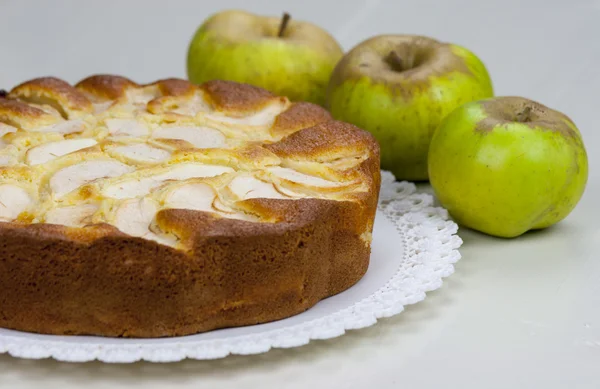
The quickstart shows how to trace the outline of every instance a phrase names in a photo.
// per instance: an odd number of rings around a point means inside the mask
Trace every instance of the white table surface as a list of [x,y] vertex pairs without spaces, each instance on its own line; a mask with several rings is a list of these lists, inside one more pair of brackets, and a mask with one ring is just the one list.
[[185,58],[188,41],[198,25],[211,13],[229,6],[278,15],[285,9],[297,18],[313,21],[332,32],[347,50],[369,36],[384,33],[419,33],[468,46],[484,60],[493,78],[497,95],[522,95],[568,113],[582,131],[589,155],[590,173],[587,191],[577,208],[565,221],[547,231],[529,234],[515,240],[499,240],[461,229],[463,259],[443,287],[400,315],[333,340],[315,342],[297,349],[275,350],[263,355],[248,357],[237,356],[211,362],[191,361],[161,365],[138,363],[130,365],[80,364],[19,360],[0,354],[0,388],[120,388],[140,385],[146,388],[180,387],[184,388],[251,387],[274,388],[496,388],[600,388],[600,229],[597,222],[600,193],[600,1],[517,0],[475,1],[377,1],[373,0],[319,1],[185,1],[115,0],[89,1],[46,1],[0,0],[0,87],[9,88],[22,81],[42,75],[54,75],[73,82],[93,73],[118,73],[143,82],[171,76],[185,77]]

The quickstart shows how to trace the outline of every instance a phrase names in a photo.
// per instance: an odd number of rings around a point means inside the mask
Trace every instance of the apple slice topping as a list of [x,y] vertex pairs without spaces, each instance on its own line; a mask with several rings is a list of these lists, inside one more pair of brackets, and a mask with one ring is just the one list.
[[190,98],[186,96],[165,96],[152,100],[148,105],[148,111],[155,114],[167,113],[173,113],[184,116],[189,116],[193,117],[202,112],[210,112],[211,108],[204,98],[202,94],[197,94]]
[[[11,155],[0,155],[0,167],[13,165],[17,163],[17,161],[15,157]],[[2,148],[1,145],[1,140],[0,143],[0,149]]]
[[60,199],[70,192],[87,183],[101,178],[116,177],[133,171],[132,167],[117,161],[111,160],[93,160],[78,163],[67,167],[60,170],[53,175],[49,182],[50,188],[56,199]]
[[8,143],[4,141],[3,137],[7,134],[9,133],[13,133],[17,132],[18,128],[0,122],[0,150],[4,148],[8,145]]
[[33,205],[33,201],[28,192],[22,188],[18,186],[10,184],[2,184],[0,187],[0,221],[9,222],[14,220],[23,212]]
[[45,218],[46,223],[62,225],[73,227],[80,227],[92,222],[92,215],[98,210],[98,206],[93,204],[81,204],[77,205],[55,208],[46,213]]
[[272,126],[277,116],[287,109],[287,104],[283,101],[277,100],[260,110],[252,113],[245,116],[237,117],[228,116],[221,113],[215,113],[207,114],[206,117],[220,123],[237,125],[248,126]]
[[169,190],[165,198],[164,203],[167,208],[178,209],[186,209],[211,212],[214,212],[213,203],[216,197],[216,191],[209,185],[202,183],[185,183]]
[[225,136],[219,131],[215,129],[207,127],[197,127],[172,126],[168,127],[163,127],[156,130],[152,133],[152,138],[157,139],[168,139],[183,140],[200,149],[225,147],[226,143]]
[[265,170],[265,174],[274,184],[278,191],[292,197],[300,198],[305,197],[313,197],[332,198],[333,193],[343,192],[352,187],[356,187],[359,183],[356,181],[333,181],[312,175],[306,174],[289,168],[281,167],[272,167]]
[[162,162],[166,160],[170,157],[171,153],[163,149],[152,147],[145,143],[139,143],[137,144],[118,146],[110,150],[114,153],[132,162],[136,163],[153,164]]
[[192,100],[187,102],[181,103],[171,109],[171,112],[186,116],[195,116],[201,112],[210,112],[210,107],[202,97],[198,96],[194,96]]
[[131,88],[126,91],[127,100],[131,102],[135,107],[145,109],[147,104],[152,100],[161,96],[160,90],[157,85],[151,85],[141,88]]
[[155,174],[142,178],[135,177],[133,178],[125,178],[106,187],[103,191],[104,195],[112,198],[123,199],[144,196],[167,181],[179,181],[194,178],[212,177],[227,173],[234,172],[232,168],[216,165],[208,165],[192,163],[185,163],[169,167],[167,171]]
[[28,150],[26,154],[26,163],[32,166],[42,164],[52,160],[58,157],[66,155],[76,151],[96,145],[97,141],[95,139],[85,138],[80,139],[70,139],[42,144]]
[[213,202],[212,206],[218,211],[227,214],[232,214],[236,212],[231,208],[231,207],[227,205],[218,197],[216,197]]
[[4,137],[6,134],[11,133],[17,132],[18,128],[15,127],[4,123],[0,122],[0,138]]
[[84,120],[79,119],[69,120],[63,121],[53,125],[37,128],[32,129],[29,131],[36,132],[54,132],[63,134],[67,134],[80,133],[86,129]]
[[302,198],[306,198],[311,197],[305,194],[297,192],[283,186],[278,183],[274,183],[273,185],[274,185],[277,191],[286,196],[290,198],[298,199]]
[[192,178],[212,177],[235,171],[231,168],[226,166],[216,165],[211,165],[196,163],[182,163],[174,166],[169,166],[167,172],[160,174],[154,175],[153,178],[160,181],[173,180],[184,180]]
[[158,233],[152,229],[152,224],[159,209],[158,203],[151,199],[145,197],[140,199],[131,199],[123,202],[116,211],[113,224],[121,231],[129,235],[142,238],[156,241],[156,242],[170,246],[175,246],[177,242],[176,237],[165,234]]
[[104,112],[109,109],[114,102],[115,101],[109,100],[107,101],[100,102],[94,103],[92,104],[93,108],[95,114],[99,114]]
[[336,188],[341,187],[348,184],[326,180],[322,178],[304,174],[292,169],[280,167],[271,167],[267,169],[269,173],[278,178],[291,182],[305,185],[309,187],[322,188]]
[[288,199],[288,197],[276,190],[273,184],[258,179],[249,173],[245,173],[236,177],[230,182],[226,188],[232,197],[237,200],[244,200],[256,198]]
[[147,136],[149,131],[147,127],[142,123],[134,119],[119,119],[113,118],[111,119],[106,119],[105,124],[109,132],[113,136],[119,136],[142,137]]
[[29,101],[28,105],[39,109],[63,121],[63,117],[61,113],[58,109],[51,105],[45,104],[37,104],[30,102]]

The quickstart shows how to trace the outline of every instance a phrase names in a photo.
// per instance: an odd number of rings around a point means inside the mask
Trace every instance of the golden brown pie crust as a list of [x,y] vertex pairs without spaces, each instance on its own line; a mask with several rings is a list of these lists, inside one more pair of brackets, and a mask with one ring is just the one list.
[[[232,202],[237,213],[253,215],[253,221],[228,218],[215,213],[184,209],[162,209],[156,214],[155,224],[177,236],[177,247],[124,233],[107,221],[74,227],[45,223],[35,207],[21,214],[14,220],[0,223],[0,327],[46,334],[78,334],[123,337],[162,337],[186,335],[227,327],[257,324],[285,318],[304,311],[326,297],[342,292],[360,280],[369,265],[370,242],[380,185],[379,148],[372,135],[354,126],[333,120],[324,109],[308,103],[294,103],[253,86],[223,81],[213,81],[197,86],[183,80],[169,79],[142,86],[124,77],[101,75],[88,78],[73,86],[54,78],[40,78],[17,86],[4,98],[0,98],[0,122],[18,128],[19,132],[78,118],[99,127],[92,105],[104,102],[127,100],[129,91],[157,84],[157,95],[149,102],[159,113],[144,112],[148,120],[163,123],[192,122],[206,113],[186,115],[168,110],[200,95],[211,111],[236,117],[260,110],[274,102],[285,104],[285,108],[267,125],[259,124],[262,140],[250,133],[247,142],[222,152],[217,149],[197,149],[174,142],[176,149],[170,157],[228,165],[238,173],[267,165],[289,167],[305,174],[313,174],[327,180],[355,183],[335,191],[306,189],[307,198],[251,198]],[[30,167],[20,162],[0,169],[2,175],[22,177]],[[84,198],[94,191],[88,187],[79,190],[77,196]],[[53,106],[61,117],[46,112],[40,106]],[[256,129],[240,125],[238,130],[245,134]],[[108,140],[97,138],[101,144],[94,146],[99,151]],[[80,152],[92,156],[91,148]],[[62,136],[76,139],[77,133]]]

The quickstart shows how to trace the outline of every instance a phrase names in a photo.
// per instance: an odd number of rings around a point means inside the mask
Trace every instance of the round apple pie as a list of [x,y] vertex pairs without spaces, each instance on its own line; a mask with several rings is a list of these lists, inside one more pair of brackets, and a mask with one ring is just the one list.
[[281,319],[302,312],[324,298],[343,291],[359,281],[368,268],[372,230],[380,185],[379,148],[372,135],[352,125],[333,120],[326,110],[310,103],[294,102],[249,85],[215,80],[197,86],[177,78],[141,85],[120,76],[96,75],[83,80],[73,86],[57,78],[38,78],[16,86],[0,98],[0,327],[47,334],[81,334],[122,337],[158,337],[187,335],[220,328],[255,324]]

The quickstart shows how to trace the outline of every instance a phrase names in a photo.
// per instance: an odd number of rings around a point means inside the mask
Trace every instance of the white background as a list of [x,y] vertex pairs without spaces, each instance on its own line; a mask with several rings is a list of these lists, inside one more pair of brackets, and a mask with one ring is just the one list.
[[128,387],[163,388],[172,384],[182,388],[252,387],[273,388],[485,388],[600,388],[600,229],[597,224],[600,193],[600,1],[512,0],[480,1],[370,1],[366,0],[314,1],[152,1],[148,0],[58,1],[0,0],[0,88],[8,89],[22,81],[43,75],[55,75],[73,83],[93,73],[117,73],[143,83],[170,76],[185,77],[185,59],[188,42],[198,25],[211,13],[226,8],[240,8],[278,16],[284,9],[298,19],[309,20],[329,30],[346,49],[371,36],[384,33],[417,33],[464,45],[479,55],[490,69],[497,95],[519,95],[540,101],[569,115],[582,131],[591,164],[587,191],[577,208],[565,221],[547,231],[528,234],[516,240],[499,240],[461,229],[463,258],[443,288],[399,316],[333,340],[315,342],[294,350],[275,350],[260,356],[228,358],[209,362],[187,361],[175,364],[104,365],[100,363],[76,365],[45,361],[24,361],[0,354],[0,388],[64,388]]

